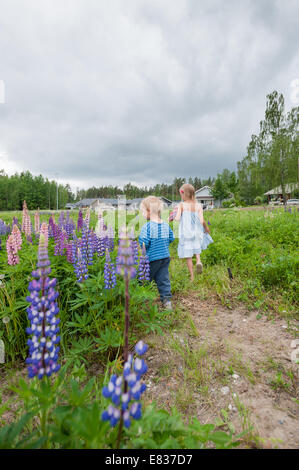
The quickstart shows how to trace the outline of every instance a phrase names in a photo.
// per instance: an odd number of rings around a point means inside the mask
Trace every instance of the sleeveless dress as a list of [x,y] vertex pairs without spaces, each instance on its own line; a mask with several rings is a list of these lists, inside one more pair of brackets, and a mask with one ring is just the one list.
[[[181,215],[179,226],[179,233],[178,254],[179,258],[191,258],[195,254],[199,254],[208,247],[209,244],[213,243],[213,239],[209,234],[204,231],[204,228],[200,221],[198,210],[194,212],[187,210],[184,209]],[[197,210],[198,208],[197,204],[196,206]]]

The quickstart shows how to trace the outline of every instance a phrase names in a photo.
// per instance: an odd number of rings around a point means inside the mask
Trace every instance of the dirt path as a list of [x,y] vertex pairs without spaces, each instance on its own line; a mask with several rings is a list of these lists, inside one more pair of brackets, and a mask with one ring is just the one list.
[[223,306],[214,295],[207,300],[200,300],[196,294],[176,299],[177,304],[183,310],[184,320],[174,331],[160,336],[152,335],[148,339],[151,348],[148,354],[149,367],[147,400],[153,400],[168,409],[175,405],[188,419],[197,416],[202,423],[211,422],[222,422],[222,427],[237,432],[247,431],[242,446],[250,447],[299,448],[299,365],[291,361],[291,353],[295,354],[299,347],[299,341],[295,347],[294,339],[298,330],[298,324],[289,325],[282,319],[269,320],[258,316],[256,311],[248,312],[243,306],[230,310]]

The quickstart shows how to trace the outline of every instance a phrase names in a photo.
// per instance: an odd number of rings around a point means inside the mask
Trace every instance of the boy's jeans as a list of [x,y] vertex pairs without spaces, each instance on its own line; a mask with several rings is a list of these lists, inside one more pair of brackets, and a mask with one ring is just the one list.
[[171,287],[169,277],[169,273],[168,269],[170,261],[170,258],[166,258],[150,262],[150,281],[154,280],[156,283],[160,294],[161,302],[172,297],[171,291]]

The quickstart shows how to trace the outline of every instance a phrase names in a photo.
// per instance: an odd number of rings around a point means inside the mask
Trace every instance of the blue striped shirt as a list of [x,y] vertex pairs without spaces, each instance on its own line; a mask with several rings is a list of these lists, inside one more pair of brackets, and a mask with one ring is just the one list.
[[149,262],[170,257],[169,250],[169,244],[174,241],[174,236],[172,231],[168,224],[164,222],[159,223],[151,221],[148,222],[142,227],[139,238],[139,243],[142,249],[143,242],[145,244],[146,252],[149,258]]

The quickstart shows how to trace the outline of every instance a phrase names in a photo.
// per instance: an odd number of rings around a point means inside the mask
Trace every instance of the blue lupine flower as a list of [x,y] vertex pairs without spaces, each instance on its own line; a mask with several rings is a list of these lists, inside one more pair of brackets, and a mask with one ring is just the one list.
[[45,237],[41,233],[39,242],[37,270],[32,272],[32,277],[40,278],[38,280],[34,279],[30,282],[28,287],[30,294],[26,299],[31,305],[27,308],[28,318],[31,324],[26,330],[27,334],[32,335],[28,341],[29,349],[29,356],[26,360],[28,367],[28,377],[32,379],[35,375],[40,379],[46,375],[50,376],[61,368],[57,363],[59,348],[58,344],[60,340],[59,333],[60,329],[59,326],[60,320],[56,316],[59,311],[56,301],[59,294],[55,291],[56,279],[51,280],[48,276],[51,271],[47,248],[45,244]]
[[116,272],[114,263],[111,262],[111,259],[107,248],[106,250],[106,261],[104,267],[104,279],[105,289],[111,289],[115,287],[116,285]]
[[79,211],[77,225],[77,229],[78,231],[82,229],[83,225],[83,215],[80,209]]
[[148,350],[148,345],[141,340],[135,345],[135,350],[138,355],[141,356]]
[[75,245],[75,249],[73,251],[73,258],[74,270],[79,283],[84,281],[84,280],[88,279],[88,270],[86,260],[82,255],[80,249],[74,244]]
[[135,239],[131,240],[132,250],[133,250],[134,262],[135,265],[138,265],[139,255],[138,243]]
[[138,273],[138,277],[139,281],[143,282],[146,281],[150,281],[150,269],[149,258],[146,253],[146,249],[143,243],[142,254],[139,260]]
[[110,253],[111,252],[114,250],[114,231],[112,227],[110,226],[108,226],[107,233],[107,238],[106,245]]
[[[112,375],[107,386],[103,387],[102,392],[103,396],[111,400],[114,405],[109,405],[108,409],[102,413],[102,420],[106,421],[110,421],[110,425],[113,427],[118,423],[121,417],[122,417],[125,427],[129,427],[131,425],[131,421],[130,417],[134,419],[141,419],[141,404],[139,401],[146,388],[146,384],[140,381],[141,377],[147,372],[147,366],[144,360],[137,357],[133,358],[132,354],[130,354],[127,361],[125,362],[122,376]],[[134,348],[136,352],[140,351],[142,355],[147,351],[148,347],[143,341],[139,341]]]

